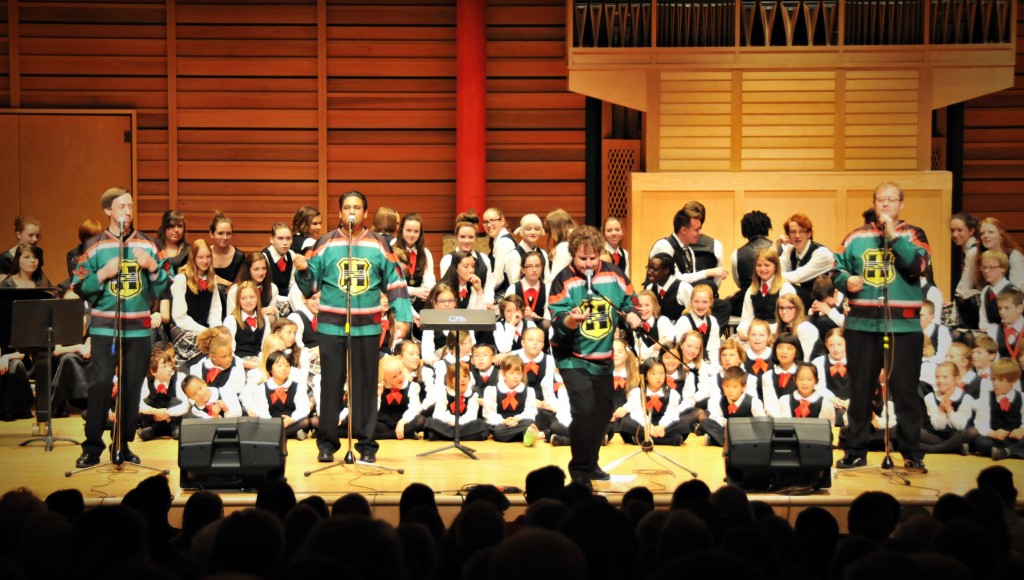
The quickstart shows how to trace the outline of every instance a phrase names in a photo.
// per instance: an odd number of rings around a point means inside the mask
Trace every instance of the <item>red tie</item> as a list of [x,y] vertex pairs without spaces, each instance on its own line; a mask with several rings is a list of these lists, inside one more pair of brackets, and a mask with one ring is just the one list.
[[539,374],[539,366],[536,362],[530,361],[524,365],[524,373],[530,373]]
[[449,406],[451,414],[456,414],[456,402],[458,403],[459,407],[459,414],[465,413],[466,407],[465,399],[464,399],[460,397],[455,401],[453,401]]
[[669,388],[674,390],[677,389],[677,384],[676,379],[670,376],[669,376],[667,377],[666,378],[666,383]]
[[662,289],[658,291],[658,294],[659,298],[664,298],[666,294],[666,290],[664,289]]
[[409,266],[410,274],[415,273],[416,269],[417,257],[417,253],[415,249],[407,251],[408,258],[409,262]]
[[383,347],[386,338],[388,334],[390,324],[388,319],[384,318],[381,322],[381,326],[382,330],[379,343],[379,347]]
[[999,401],[999,406],[1003,413],[1009,412],[1011,405],[1010,399],[1006,396],[1002,396]]
[[460,300],[464,300],[467,298],[468,294],[468,289],[464,288],[459,290],[459,296]]
[[489,381],[489,377],[490,375],[489,373],[485,375],[483,374],[481,374],[481,382],[485,384]]
[[789,382],[791,377],[791,373],[786,372],[782,372],[779,376],[779,383],[780,387],[785,388]]
[[738,408],[737,404],[731,403],[730,403],[727,408],[728,414],[733,414],[737,412]]
[[1005,325],[1004,330],[1007,341],[1010,342],[1012,341],[1015,342],[1018,335],[1017,329],[1009,325]]
[[512,391],[507,392],[505,397],[502,401],[502,409],[505,410],[511,407],[512,410],[516,410],[518,405],[518,401],[516,398],[516,393]]
[[988,299],[991,301],[995,301],[996,297],[996,295],[994,291],[990,288],[989,292],[988,293]]
[[804,399],[799,401],[799,405],[794,412],[795,416],[801,418],[805,418],[809,416],[810,412],[810,404],[808,400]]
[[564,384],[560,382],[553,382],[553,392],[556,393],[564,386]]
[[161,383],[156,386],[156,392],[159,394],[165,395],[168,393],[168,389],[166,384],[162,383]]
[[214,415],[214,411],[217,407],[216,405],[212,404],[207,404],[205,407],[205,411],[208,415],[212,416]]
[[217,367],[213,367],[207,371],[206,376],[206,381],[208,384],[212,382],[220,375],[223,370]]
[[616,252],[612,254],[613,263],[617,266],[621,265],[620,264],[621,259],[621,255],[617,252]]
[[613,384],[615,390],[624,390],[626,385],[626,377],[616,376],[618,377],[614,377]]
[[311,327],[314,332],[316,332],[317,331],[318,319],[314,317],[311,321]]
[[651,327],[649,323],[645,322],[642,325],[643,328],[645,332],[649,332]]
[[761,292],[762,296],[766,296],[768,294],[769,288],[767,284],[763,282],[761,286]]
[[532,311],[536,304],[538,296],[538,290],[533,288],[529,288],[524,290],[524,297],[527,305]]
[[662,407],[662,401],[660,396],[649,396],[646,407],[649,410],[653,410],[656,412],[660,412]]
[[251,329],[255,329],[257,326],[257,321],[255,317],[250,316],[246,318],[246,323]]
[[198,284],[199,291],[206,291],[208,287],[206,278],[203,278],[199,279]]
[[764,359],[758,359],[752,364],[752,369],[755,373],[760,374],[768,370],[768,365]]
[[400,388],[390,387],[390,392],[386,396],[386,401],[388,405],[395,404],[401,404],[403,397],[402,393]]
[[707,334],[708,328],[708,327],[707,323],[701,323],[698,328],[698,331],[702,334]]
[[830,376],[834,376],[838,373],[841,377],[845,377],[847,372],[846,365],[842,363],[837,363],[830,366]]
[[283,387],[278,388],[274,389],[270,396],[270,403],[273,404],[287,404],[287,388]]
[[280,272],[285,272],[287,267],[287,263],[283,257],[281,257],[277,262],[277,266]]

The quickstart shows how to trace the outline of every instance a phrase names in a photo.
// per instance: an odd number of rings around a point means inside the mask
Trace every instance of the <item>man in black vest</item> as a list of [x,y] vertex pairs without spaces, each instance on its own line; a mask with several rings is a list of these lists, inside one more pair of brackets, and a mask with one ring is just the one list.
[[806,308],[813,302],[812,292],[815,279],[822,274],[830,273],[835,263],[833,251],[813,241],[813,226],[811,220],[803,213],[795,213],[784,224],[785,233],[775,241],[775,249],[779,253],[783,278],[795,287]]
[[723,249],[720,242],[702,233],[702,229],[705,219],[705,208],[699,201],[689,201],[675,215],[673,219],[674,234],[657,241],[652,247],[648,257],[663,253],[672,255],[676,271],[676,277],[693,286],[700,284],[708,284],[715,292],[715,300],[711,311],[722,329],[727,326],[731,311],[731,306],[728,300],[723,300],[718,297],[718,284],[730,274],[727,269],[721,266]]
[[755,210],[745,214],[741,220],[741,233],[749,242],[733,251],[731,259],[733,279],[737,286],[738,290],[730,299],[732,316],[741,316],[744,294],[751,283],[754,273],[754,266],[757,254],[762,250],[772,246],[772,241],[767,237],[772,227],[770,217],[763,212]]

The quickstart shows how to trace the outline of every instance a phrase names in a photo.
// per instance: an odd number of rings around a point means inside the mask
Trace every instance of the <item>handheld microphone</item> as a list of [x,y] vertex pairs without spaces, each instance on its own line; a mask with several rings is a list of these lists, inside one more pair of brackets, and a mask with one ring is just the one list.
[[593,300],[593,290],[592,281],[594,273],[593,269],[587,269],[583,271],[586,278],[587,286],[587,290],[588,300]]

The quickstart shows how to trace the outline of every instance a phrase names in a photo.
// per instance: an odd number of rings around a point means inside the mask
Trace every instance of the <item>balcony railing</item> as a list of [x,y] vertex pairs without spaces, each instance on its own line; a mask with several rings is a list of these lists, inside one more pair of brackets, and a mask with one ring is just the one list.
[[849,45],[872,46],[897,45],[1010,43],[1013,37],[1013,0],[696,0],[689,2],[658,0],[623,2],[602,2],[573,0],[573,47],[578,48],[726,47],[826,46]]

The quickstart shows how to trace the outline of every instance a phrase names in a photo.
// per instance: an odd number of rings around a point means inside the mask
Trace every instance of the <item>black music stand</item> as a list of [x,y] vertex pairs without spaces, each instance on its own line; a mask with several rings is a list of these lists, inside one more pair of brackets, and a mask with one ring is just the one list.
[[[490,310],[472,309],[424,309],[420,313],[423,330],[448,331],[494,331],[496,320],[494,315]],[[461,373],[457,365],[455,376],[455,385],[456,397],[454,435],[452,444],[419,454],[420,457],[451,449],[457,449],[474,460],[480,459],[474,454],[474,449],[462,445],[460,439],[460,429],[461,407],[458,403],[459,398],[463,396],[460,383]],[[461,358],[459,341],[455,340],[455,355],[456,365],[460,364]]]
[[46,421],[46,435],[32,438],[18,444],[23,447],[36,442],[44,442],[44,451],[52,451],[55,441],[64,441],[79,445],[74,439],[53,437],[52,426],[51,360],[54,344],[78,344],[82,342],[84,331],[84,302],[80,300],[50,299],[17,300],[12,305],[12,317],[11,346],[23,348],[39,348],[33,360],[40,370],[36,386],[36,422]]

